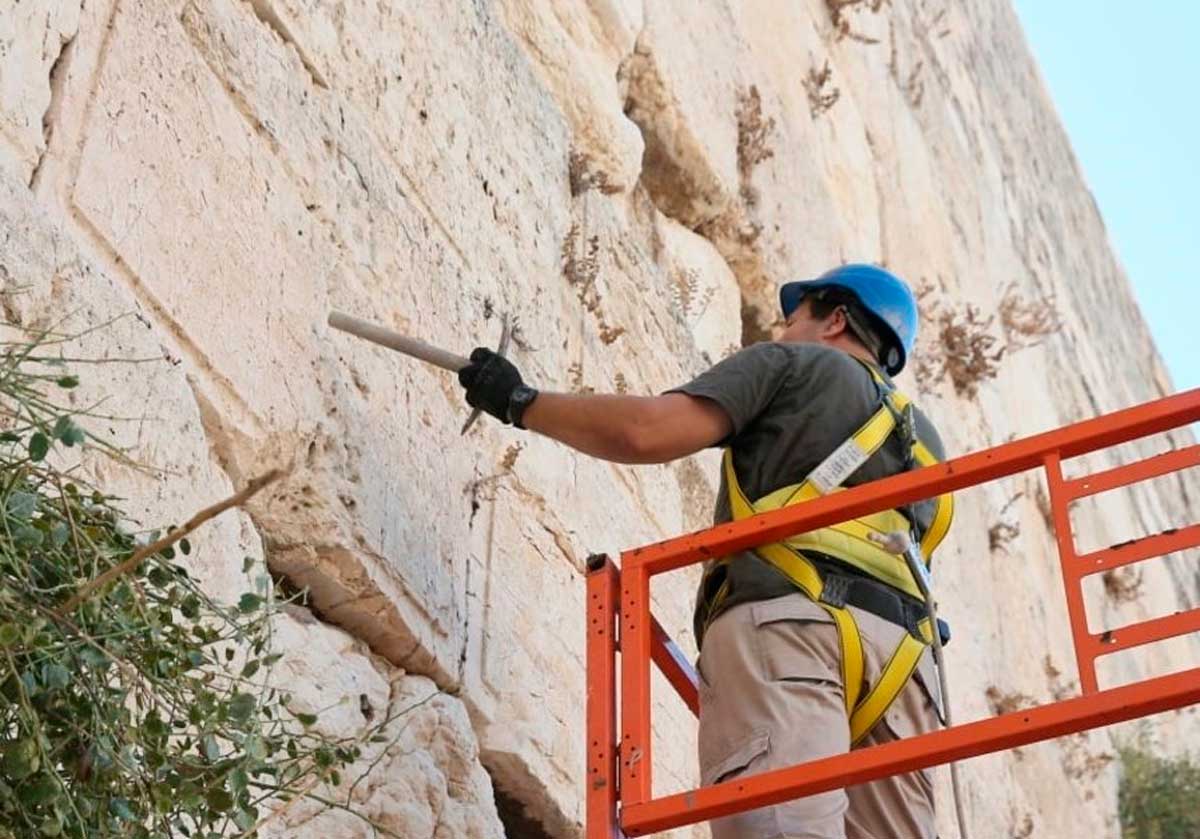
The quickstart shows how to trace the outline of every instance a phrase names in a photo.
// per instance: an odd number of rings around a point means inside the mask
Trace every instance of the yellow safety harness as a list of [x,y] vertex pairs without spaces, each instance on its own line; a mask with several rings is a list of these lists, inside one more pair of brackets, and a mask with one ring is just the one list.
[[[758,547],[755,552],[829,613],[837,628],[841,647],[842,672],[852,745],[868,734],[904,687],[932,639],[927,616],[916,624],[922,638],[906,633],[867,695],[862,695],[865,665],[862,637],[851,610],[822,598],[827,586],[817,566],[801,552],[807,549],[840,560],[924,603],[924,599],[902,556],[888,552],[870,536],[910,530],[912,525],[899,510],[889,510],[791,537],[787,540]],[[863,363],[880,388],[883,403],[878,411],[815,469],[802,483],[783,487],[751,503],[744,494],[735,472],[731,447],[724,451],[723,467],[734,521],[807,501],[843,489],[842,482],[882,446],[898,428],[909,444],[913,464],[921,467],[939,462],[929,449],[916,438],[911,401],[889,384],[875,368]],[[934,551],[944,538],[953,518],[953,497],[948,494],[938,497],[933,520],[919,542],[921,555],[928,568]],[[729,592],[727,578],[707,605],[709,620]],[[707,570],[706,576],[728,561],[726,557]]]

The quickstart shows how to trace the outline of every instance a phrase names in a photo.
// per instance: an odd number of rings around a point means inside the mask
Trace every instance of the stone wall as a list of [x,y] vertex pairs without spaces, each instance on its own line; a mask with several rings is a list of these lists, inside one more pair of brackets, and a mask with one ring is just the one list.
[[[187,514],[271,465],[292,465],[291,478],[196,540],[211,585],[232,592],[243,554],[264,558],[276,574],[310,589],[314,612],[287,615],[281,637],[294,640],[287,673],[319,706],[346,697],[330,725],[343,732],[368,724],[367,714],[416,703],[406,730],[357,795],[364,809],[405,837],[502,836],[492,788],[500,790],[512,836],[521,810],[551,837],[580,835],[584,762],[582,559],[705,526],[715,490],[715,454],[640,469],[604,464],[485,420],[459,437],[465,407],[452,377],[327,329],[327,311],[338,308],[459,351],[497,341],[502,314],[520,318],[514,355],[528,378],[543,388],[653,393],[680,382],[772,327],[774,287],[844,260],[879,260],[921,285],[926,316],[922,358],[901,380],[941,423],[951,452],[964,452],[1156,397],[1172,389],[1007,1],[894,0],[890,3],[646,3],[633,0],[374,3],[367,0],[25,0],[0,7],[0,266],[7,320],[36,328],[69,313],[77,329],[128,314],[86,340],[97,355],[153,360],[103,368],[94,392],[120,393],[123,411],[110,433],[164,475],[154,479],[87,456],[84,465],[151,521]],[[1072,661],[1043,487],[1032,475],[961,495],[958,523],[939,559],[939,588],[956,632],[949,674],[960,720],[1069,691]],[[1111,731],[969,761],[964,770],[972,822],[1015,835],[1117,835]],[[1075,523],[1087,548],[1185,523],[1200,489],[1194,473],[1079,507]],[[1170,612],[1200,597],[1194,566],[1178,559],[1141,578],[1121,576],[1095,592],[1092,614],[1105,623]],[[683,706],[656,681],[657,792],[694,785],[694,729]],[[1004,353],[974,392],[945,365],[970,304]],[[694,572],[656,582],[656,612],[686,647]],[[281,816],[282,835],[367,835],[353,817],[294,808]],[[1122,660],[1116,680],[1197,661],[1200,644],[1184,642]],[[1196,741],[1195,714],[1156,718],[1153,730],[1168,742]],[[1059,324],[1041,337],[1037,314],[1053,311]]]

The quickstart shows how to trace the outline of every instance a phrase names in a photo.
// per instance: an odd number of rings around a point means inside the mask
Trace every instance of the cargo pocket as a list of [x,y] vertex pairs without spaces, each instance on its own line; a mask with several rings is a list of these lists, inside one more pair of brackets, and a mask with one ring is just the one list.
[[835,688],[839,695],[842,691],[841,678],[840,647],[836,625],[826,610],[803,595],[791,595],[754,604],[752,614],[756,630],[756,640],[764,679],[773,682],[805,682],[821,684]]
[[943,716],[943,708],[940,693],[940,684],[934,662],[932,649],[927,649],[923,655],[916,671],[913,675],[914,680],[921,686],[925,697],[940,722]]
[[706,756],[701,760],[701,785],[706,786],[730,779],[747,770],[757,760],[766,756],[770,748],[770,735],[768,729],[755,729],[746,736],[723,747],[719,746],[714,749],[714,754]]
[[[885,713],[870,736],[871,743],[863,745],[884,744],[925,734],[940,728],[936,707],[915,674]],[[916,779],[924,796],[932,796],[934,774],[932,768],[927,767],[909,773],[910,777]]]

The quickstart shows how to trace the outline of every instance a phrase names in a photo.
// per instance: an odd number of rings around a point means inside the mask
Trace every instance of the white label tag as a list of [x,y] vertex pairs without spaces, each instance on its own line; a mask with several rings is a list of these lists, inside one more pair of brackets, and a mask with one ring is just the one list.
[[810,473],[808,479],[823,496],[840,486],[870,457],[852,437],[847,440],[835,450]]

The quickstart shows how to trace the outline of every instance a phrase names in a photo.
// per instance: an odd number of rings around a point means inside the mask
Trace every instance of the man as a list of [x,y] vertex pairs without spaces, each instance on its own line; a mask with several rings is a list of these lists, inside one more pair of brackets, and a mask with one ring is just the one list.
[[[915,341],[918,318],[915,300],[905,282],[877,266],[854,264],[833,269],[815,280],[786,283],[779,294],[786,325],[778,339],[743,349],[681,387],[657,396],[542,394],[525,386],[516,367],[488,350],[477,348],[460,376],[469,403],[503,420],[556,439],[586,454],[620,463],[663,463],[714,445],[726,447],[715,522],[745,517],[941,460],[941,441],[929,421],[895,390],[888,376],[900,372]],[[938,724],[937,687],[927,646],[931,638],[921,593],[892,536],[919,543],[925,563],[949,526],[951,503],[944,498],[826,528],[718,561],[707,567],[695,610],[695,630],[700,649],[700,769],[705,785],[933,730]],[[715,820],[713,839],[932,839],[935,834],[932,784],[929,772],[918,772]]]

